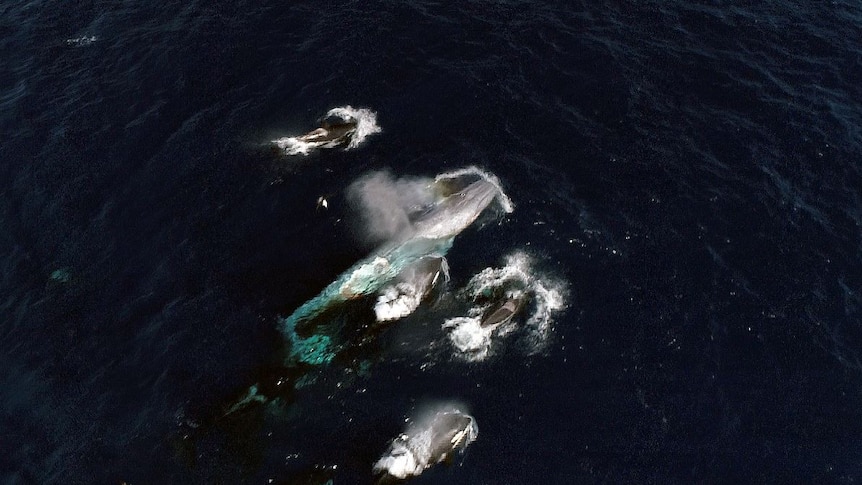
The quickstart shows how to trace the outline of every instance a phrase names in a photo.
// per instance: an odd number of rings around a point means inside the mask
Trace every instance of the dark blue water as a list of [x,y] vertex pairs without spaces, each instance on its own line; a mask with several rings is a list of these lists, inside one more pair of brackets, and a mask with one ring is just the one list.
[[[473,1],[453,5],[413,2],[79,2],[9,0],[0,6],[0,447],[0,476],[8,483],[257,483],[371,482],[371,467],[415,406],[431,398],[467,402],[480,427],[479,438],[453,466],[430,469],[414,483],[848,483],[862,478],[862,89],[862,10],[856,2],[603,1],[599,2]],[[556,320],[548,351],[530,356],[513,348],[482,364],[381,359],[365,377],[342,387],[322,385],[299,396],[282,414],[263,411],[192,428],[272,368],[284,350],[276,323],[368,252],[352,233],[344,189],[362,173],[387,167],[399,175],[429,176],[472,163],[498,175],[517,208],[499,223],[464,232],[450,253],[454,287],[516,250],[525,250],[547,271],[569,281],[568,307]],[[347,104],[377,110],[382,132],[354,151],[325,151],[301,160],[273,155],[267,141],[308,130],[327,109]],[[329,196],[330,211],[314,207],[320,195]]]

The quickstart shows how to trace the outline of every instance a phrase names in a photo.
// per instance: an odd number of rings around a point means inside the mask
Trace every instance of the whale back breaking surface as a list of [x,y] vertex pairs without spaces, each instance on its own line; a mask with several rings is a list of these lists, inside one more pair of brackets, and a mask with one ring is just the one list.
[[487,314],[482,320],[480,325],[483,327],[494,327],[508,322],[520,309],[523,303],[523,296],[516,298],[509,298],[503,302],[503,304],[497,307]]
[[[479,174],[482,178],[471,183],[459,191],[442,198],[432,205],[427,212],[413,221],[411,229],[397,239],[382,246],[347,270],[315,297],[308,301],[281,322],[282,333],[291,345],[288,363],[308,363],[314,365],[326,364],[334,358],[340,346],[337,342],[338,327],[320,332],[309,332],[308,328],[316,318],[328,310],[342,303],[375,293],[409,267],[423,258],[430,256],[444,257],[452,244],[455,236],[471,225],[496,197],[504,198],[501,189],[486,176]],[[478,175],[471,171],[464,175]]]
[[320,122],[320,127],[302,135],[281,137],[272,141],[282,154],[291,156],[296,155],[308,155],[320,148],[331,148],[342,147],[346,150],[357,148],[369,136],[381,132],[381,128],[377,125],[375,112],[365,108],[354,108],[350,106],[344,106],[331,109]]
[[325,143],[329,142],[342,143],[348,142],[347,137],[351,135],[355,132],[357,124],[354,122],[347,122],[349,123],[327,124],[314,130],[298,137],[298,140],[308,143]]
[[448,265],[444,256],[432,255],[420,259],[400,273],[391,284],[384,287],[378,294],[377,302],[374,307],[377,322],[383,322],[395,320],[408,316],[416,310],[424,299],[432,292],[439,282],[448,280]]
[[459,192],[447,197],[414,223],[416,237],[431,238],[429,239],[452,237],[458,234],[475,221],[494,199],[498,192],[498,188],[486,180],[478,180]]
[[420,475],[425,470],[434,465],[451,459],[454,454],[464,449],[478,437],[478,428],[473,417],[456,409],[441,409],[410,426],[404,433],[393,440],[387,451],[374,465],[373,471],[377,474],[402,480]]

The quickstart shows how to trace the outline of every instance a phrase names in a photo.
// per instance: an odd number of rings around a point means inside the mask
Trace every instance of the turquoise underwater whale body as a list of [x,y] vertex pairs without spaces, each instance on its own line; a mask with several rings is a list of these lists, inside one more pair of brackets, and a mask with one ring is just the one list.
[[313,331],[308,332],[307,328],[313,320],[338,304],[374,293],[391,281],[401,272],[419,259],[430,256],[444,256],[451,247],[456,236],[472,224],[494,199],[498,198],[506,212],[511,212],[511,204],[492,176],[474,168],[437,176],[436,184],[442,179],[479,175],[479,179],[471,183],[461,190],[440,199],[413,223],[410,231],[396,240],[382,246],[347,270],[318,295],[301,306],[289,316],[280,320],[280,328],[290,348],[286,364],[292,366],[303,364],[315,366],[328,364],[340,351],[343,343],[337,341],[336,336],[340,330],[340,324],[329,322],[323,325],[315,325]]

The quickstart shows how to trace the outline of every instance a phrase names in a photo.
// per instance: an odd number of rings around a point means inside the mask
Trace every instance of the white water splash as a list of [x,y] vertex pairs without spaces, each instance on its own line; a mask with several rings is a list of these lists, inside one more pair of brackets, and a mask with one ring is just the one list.
[[287,155],[306,155],[319,148],[333,148],[343,146],[346,138],[347,143],[344,149],[348,150],[358,147],[368,136],[381,132],[381,128],[377,124],[377,116],[376,112],[363,108],[354,108],[350,106],[332,108],[323,118],[336,117],[345,122],[357,122],[355,129],[343,137],[333,140],[318,142],[301,140],[301,136],[287,137],[280,138],[272,141]]
[[[473,304],[466,316],[447,319],[443,324],[457,357],[469,361],[483,361],[493,354],[495,344],[509,334],[517,331],[522,334],[531,355],[544,349],[551,336],[553,316],[565,306],[565,285],[542,275],[535,275],[529,256],[520,252],[507,257],[503,268],[487,268],[475,275],[460,293]],[[523,311],[529,314],[524,324],[518,324],[523,318],[516,315],[512,320],[497,326],[482,327],[480,323],[483,315],[496,304],[506,298],[527,299],[527,304]]]
[[485,359],[490,352],[491,344],[491,338],[494,328],[482,328],[479,317],[456,317],[447,320],[444,324],[442,328],[450,330],[449,337],[452,343],[465,359],[473,361],[480,361]]
[[445,404],[428,410],[403,433],[393,441],[385,454],[375,463],[373,470],[375,474],[384,473],[392,477],[402,480],[420,475],[427,468],[445,460],[453,454],[464,449],[478,437],[478,429],[475,419],[451,404]]
[[98,40],[96,36],[82,36],[84,37],[66,39],[66,44],[70,46],[77,47],[81,47],[89,45],[97,41]]
[[[494,199],[501,196],[498,189],[485,178],[461,187],[456,192],[445,191],[435,183],[423,187],[435,194],[436,201],[414,217],[407,215],[407,227],[403,229],[396,223],[394,232],[382,231],[392,239],[379,246],[367,257],[346,271],[319,294],[299,307],[289,316],[282,320],[282,331],[291,344],[289,361],[311,363],[315,365],[327,364],[334,357],[338,345],[332,342],[331,335],[326,333],[309,337],[300,337],[296,332],[297,326],[317,317],[329,308],[344,302],[377,292],[396,278],[404,270],[419,260],[431,256],[444,256],[451,247],[456,236],[472,224]],[[383,214],[395,214],[406,209],[402,206],[403,201],[392,200],[394,211],[383,211]],[[368,222],[377,227],[376,217],[372,217]]]
[[[378,322],[391,321],[406,317],[414,312],[429,293],[442,278],[442,282],[449,281],[449,269],[445,258],[440,257],[439,273],[436,268],[429,265],[425,258],[403,271],[397,278],[395,283],[384,288],[379,294],[374,309]],[[429,271],[434,271],[432,275]]]

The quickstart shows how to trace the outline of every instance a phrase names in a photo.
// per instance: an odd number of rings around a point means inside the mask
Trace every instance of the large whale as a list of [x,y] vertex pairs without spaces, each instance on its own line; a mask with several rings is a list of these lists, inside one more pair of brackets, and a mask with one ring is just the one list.
[[423,258],[432,256],[443,257],[451,247],[455,237],[474,222],[496,197],[507,200],[497,184],[484,176],[460,190],[440,199],[414,220],[410,228],[390,242],[380,247],[346,271],[319,294],[301,306],[281,322],[281,330],[290,345],[288,364],[300,362],[313,365],[328,364],[339,350],[339,345],[333,339],[339,328],[324,326],[322,331],[316,331],[314,319],[340,303],[375,293],[410,266]]
[[[346,328],[346,321],[353,320],[349,311],[345,313],[340,305],[351,300],[377,294],[379,307],[388,305],[393,309],[404,296],[400,289],[392,301],[380,302],[388,284],[408,283],[421,302],[441,279],[448,279],[448,268],[444,257],[458,234],[471,225],[496,198],[504,212],[511,212],[514,208],[494,176],[472,166],[439,175],[425,186],[433,201],[426,204],[421,214],[411,211],[409,227],[347,270],[316,296],[303,304],[287,317],[279,318],[279,328],[285,340],[286,346],[281,369],[276,372],[278,379],[265,378],[257,382],[221,410],[220,416],[226,417],[255,403],[265,404],[283,397],[289,400],[293,390],[310,385],[337,355],[352,359],[350,365],[362,373],[368,362],[349,352],[373,341],[373,334],[380,330],[379,326],[357,325],[353,328]],[[407,315],[416,308],[407,306]],[[286,382],[291,382],[291,386],[282,386]]]
[[450,238],[456,236],[474,222],[481,213],[500,193],[498,186],[488,180],[481,179],[474,182],[462,190],[444,198],[413,223],[414,238],[435,239]]

